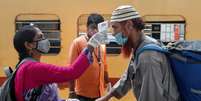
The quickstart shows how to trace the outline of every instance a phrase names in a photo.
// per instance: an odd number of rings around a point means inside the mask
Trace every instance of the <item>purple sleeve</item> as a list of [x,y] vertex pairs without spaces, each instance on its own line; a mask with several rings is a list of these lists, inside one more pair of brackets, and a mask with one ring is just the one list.
[[29,87],[27,88],[32,88],[38,86],[42,84],[54,83],[55,81],[56,83],[63,82],[73,80],[79,77],[89,66],[91,62],[89,58],[90,56],[90,52],[87,51],[87,49],[85,49],[74,62],[70,65],[66,67],[56,66],[54,65],[37,62],[31,62],[27,68],[26,73],[26,82],[25,84]]

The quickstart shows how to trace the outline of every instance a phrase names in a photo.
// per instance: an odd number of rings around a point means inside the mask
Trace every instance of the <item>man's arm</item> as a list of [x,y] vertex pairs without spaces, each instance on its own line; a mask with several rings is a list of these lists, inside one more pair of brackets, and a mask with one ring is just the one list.
[[73,80],[74,81],[70,81],[69,84],[69,98],[76,98],[75,85],[75,81]]
[[131,88],[131,82],[128,76],[130,75],[128,73],[129,69],[127,69],[127,70],[122,76],[120,79],[112,88],[106,95],[96,100],[97,101],[107,101],[113,97],[115,97],[119,99],[123,97],[123,96],[127,94],[127,93]]
[[[71,45],[69,52],[69,62],[70,64],[74,62],[73,61],[77,58],[79,54],[78,43],[74,40],[72,44]],[[69,82],[69,98],[75,98],[76,97],[75,88],[75,80],[73,80]]]
[[106,54],[106,49],[105,45],[101,45],[103,49],[103,58],[104,72],[104,80],[107,85],[110,81],[109,78],[108,68]]
[[110,83],[108,71],[104,71],[104,80],[106,84]]

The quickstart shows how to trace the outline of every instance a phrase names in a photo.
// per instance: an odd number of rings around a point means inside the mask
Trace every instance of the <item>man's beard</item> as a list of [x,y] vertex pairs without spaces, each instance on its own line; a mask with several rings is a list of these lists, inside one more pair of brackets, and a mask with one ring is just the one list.
[[123,55],[125,58],[129,58],[133,50],[133,44],[131,39],[129,37],[127,41],[122,47],[122,51]]

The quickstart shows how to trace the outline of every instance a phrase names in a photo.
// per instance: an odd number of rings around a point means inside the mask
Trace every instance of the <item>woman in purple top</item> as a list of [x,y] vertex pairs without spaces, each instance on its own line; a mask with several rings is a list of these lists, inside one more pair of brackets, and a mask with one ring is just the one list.
[[[93,49],[99,45],[104,43],[107,37],[106,38],[106,33],[99,33],[91,39],[88,43],[88,45],[74,62],[74,63],[68,66],[58,66],[50,64],[42,63],[40,62],[41,54],[43,53],[47,53],[49,50],[49,46],[50,44],[48,40],[44,38],[44,35],[39,28],[30,25],[26,26],[25,26],[16,33],[13,40],[14,46],[19,56],[19,62],[17,68],[18,68],[16,74],[14,81],[15,83],[15,99],[18,101],[29,101],[34,99],[36,101],[58,101],[57,88],[56,83],[64,82],[76,79],[77,78],[87,69],[92,61],[92,57],[91,53],[93,52]],[[33,95],[38,95],[33,92],[37,92],[38,89],[40,93],[39,96],[33,97]]]

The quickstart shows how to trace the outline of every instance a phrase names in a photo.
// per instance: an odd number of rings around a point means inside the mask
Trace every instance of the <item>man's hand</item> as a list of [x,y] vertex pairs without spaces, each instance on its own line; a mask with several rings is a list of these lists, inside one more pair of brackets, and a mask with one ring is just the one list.
[[68,99],[65,101],[79,101],[81,100],[75,99]]
[[105,96],[102,97],[95,100],[96,101],[110,101],[108,100],[110,99]]
[[76,91],[70,91],[68,99],[69,98],[77,98],[77,96],[75,92]]
[[112,85],[110,81],[108,84],[107,82],[107,92],[110,92],[112,88]]

